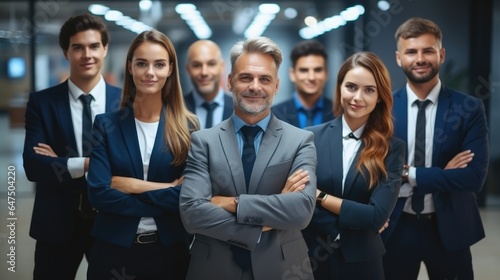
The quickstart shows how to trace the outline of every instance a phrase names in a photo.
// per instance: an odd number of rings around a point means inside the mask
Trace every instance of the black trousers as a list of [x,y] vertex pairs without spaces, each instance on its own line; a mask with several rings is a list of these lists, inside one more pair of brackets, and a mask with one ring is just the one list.
[[156,280],[185,279],[189,262],[189,254],[186,244],[181,244],[169,247],[164,247],[158,242],[146,244],[140,244],[134,243],[131,248],[128,248],[116,245],[100,240],[96,240],[93,247],[88,267],[87,276],[87,280],[108,280],[112,279],[135,280]]
[[49,279],[54,280],[63,280],[74,279],[84,254],[89,260],[90,253],[93,243],[93,239],[91,236],[91,231],[94,219],[79,219],[77,223],[77,228],[73,236],[67,241],[63,243],[53,243],[40,240],[36,240],[35,257],[35,266],[33,274],[33,280],[45,280]]
[[447,251],[443,246],[439,235],[437,222],[434,215],[432,219],[417,219],[415,215],[407,214],[403,213],[399,220],[397,225],[386,246],[387,251],[384,257],[384,267],[386,280],[417,279],[420,270],[421,262],[424,262],[428,273],[429,279],[434,280],[454,279],[459,280],[474,280],[471,253],[469,248],[456,251]]

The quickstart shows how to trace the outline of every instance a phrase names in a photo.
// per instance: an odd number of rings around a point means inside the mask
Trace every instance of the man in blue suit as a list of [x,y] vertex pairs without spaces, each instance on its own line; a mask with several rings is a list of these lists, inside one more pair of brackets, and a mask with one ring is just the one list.
[[296,90],[293,97],[272,107],[272,112],[280,119],[297,127],[302,128],[323,123],[333,119],[333,101],[322,94],[328,78],[327,62],[328,56],[324,47],[320,42],[313,40],[307,40],[299,43],[294,46],[290,55],[292,66],[289,71],[289,75],[290,79],[295,85]]
[[[28,101],[25,119],[26,131],[23,156],[25,173],[30,181],[36,182],[36,195],[33,210],[30,232],[30,236],[36,240],[34,279],[74,279],[77,270],[84,254],[88,256],[93,241],[90,234],[94,218],[94,213],[86,194],[86,179],[85,174],[88,170],[89,154],[92,148],[91,136],[86,131],[95,115],[117,109],[119,105],[121,90],[106,83],[101,74],[102,64],[108,49],[109,36],[106,26],[100,19],[90,15],[84,14],[71,17],[62,27],[59,36],[59,43],[70,66],[70,78],[56,86],[31,94]],[[86,98],[90,100],[90,106],[83,102]]]
[[209,128],[230,117],[233,111],[233,99],[230,93],[224,92],[220,85],[221,79],[224,72],[224,62],[220,48],[215,42],[208,40],[198,40],[189,47],[187,53],[186,71],[190,77],[193,86],[193,90],[183,97],[188,110],[195,114],[199,120],[201,128]]
[[395,35],[397,42],[396,60],[407,76],[407,86],[394,93],[394,103],[395,135],[407,142],[407,163],[403,170],[403,182],[398,201],[389,222],[389,228],[382,233],[386,242],[387,252],[384,258],[384,267],[386,279],[417,279],[421,262],[425,263],[430,279],[473,279],[472,259],[470,246],[482,239],[485,235],[476,200],[476,195],[481,189],[485,180],[489,158],[488,143],[488,132],[484,106],[481,101],[471,96],[446,87],[439,78],[439,68],[445,58],[445,50],[442,46],[442,35],[438,26],[432,21],[419,18],[411,18],[399,27]]

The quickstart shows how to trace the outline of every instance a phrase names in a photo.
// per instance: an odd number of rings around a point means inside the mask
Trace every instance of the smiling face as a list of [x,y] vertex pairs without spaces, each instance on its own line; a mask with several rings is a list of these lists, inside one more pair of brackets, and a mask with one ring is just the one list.
[[167,50],[160,44],[149,42],[144,42],[135,49],[132,59],[128,64],[128,70],[133,79],[136,89],[136,96],[157,94],[161,95],[162,88],[163,88],[167,79],[172,74],[172,67]]
[[426,33],[417,37],[405,39],[399,38],[397,45],[398,45],[398,49],[396,53],[396,59],[398,64],[403,70],[409,82],[419,84],[430,83],[434,84],[437,83],[439,70],[441,65],[445,59],[445,51],[440,42],[433,34]]
[[279,87],[279,79],[277,74],[278,70],[275,62],[271,55],[255,53],[244,53],[237,59],[232,72],[228,77],[228,82],[229,88],[233,95],[235,113],[246,122],[249,124],[254,124],[268,115],[274,98],[278,91]]
[[107,53],[108,46],[103,46],[100,31],[90,29],[88,30],[79,32],[70,37],[69,46],[64,54],[70,65],[70,78],[77,86],[83,89],[85,84],[94,84],[100,79],[103,60]]
[[350,128],[354,131],[367,121],[371,113],[375,108],[379,99],[376,81],[372,73],[364,67],[356,66],[347,72],[342,82],[340,89],[341,98],[340,96],[341,105],[344,111],[344,117]]
[[321,95],[326,82],[328,78],[328,74],[326,69],[326,65],[324,57],[320,55],[308,55],[299,58],[296,63],[295,67],[291,69],[289,73],[290,79],[295,84],[298,94],[306,96],[309,95]]
[[202,40],[194,43],[191,46],[188,50],[188,61],[186,65],[186,69],[197,92],[206,100],[213,100],[219,91],[221,76],[224,70],[224,64],[219,47],[211,41]]

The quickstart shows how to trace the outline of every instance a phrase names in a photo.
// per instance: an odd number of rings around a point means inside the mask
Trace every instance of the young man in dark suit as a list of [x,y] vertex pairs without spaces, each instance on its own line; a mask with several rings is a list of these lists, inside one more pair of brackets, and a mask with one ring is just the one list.
[[101,74],[102,64],[108,50],[109,36],[106,25],[98,18],[85,13],[71,18],[63,24],[59,36],[59,43],[70,66],[70,75],[67,80],[56,86],[30,94],[26,112],[26,133],[23,156],[25,173],[30,181],[36,182],[36,195],[33,210],[30,232],[30,236],[36,240],[34,279],[74,279],[84,253],[88,257],[93,240],[90,235],[95,213],[87,199],[87,186],[85,173],[88,169],[89,156],[92,148],[91,127],[95,115],[117,109],[120,101],[121,90],[106,83]]
[[185,106],[192,112],[197,115],[201,128],[209,128],[228,118],[231,114],[233,110],[233,100],[230,94],[224,92],[220,84],[224,70],[224,61],[219,47],[215,42],[208,40],[198,40],[191,45],[188,49],[187,55],[186,70],[191,80],[194,89],[184,96]]
[[395,123],[395,135],[407,142],[407,160],[403,170],[403,180],[398,201],[389,222],[389,228],[382,233],[386,241],[387,252],[384,258],[384,267],[386,279],[416,279],[423,261],[425,265],[430,279],[474,279],[470,246],[484,238],[485,234],[476,200],[485,180],[489,158],[488,143],[488,131],[484,106],[482,102],[476,98],[446,87],[439,78],[439,69],[445,59],[445,50],[442,46],[442,34],[440,28],[432,21],[420,18],[411,18],[399,27],[395,35],[397,42],[396,60],[407,76],[407,86],[395,92],[393,112]]
[[328,56],[323,45],[317,41],[311,40],[307,41],[303,41],[294,46],[290,55],[292,66],[289,71],[290,80],[295,84],[296,90],[291,98],[272,107],[272,111],[278,118],[297,127],[302,128],[323,123],[333,119],[333,103],[331,99],[324,96],[323,91],[328,78],[327,62]]

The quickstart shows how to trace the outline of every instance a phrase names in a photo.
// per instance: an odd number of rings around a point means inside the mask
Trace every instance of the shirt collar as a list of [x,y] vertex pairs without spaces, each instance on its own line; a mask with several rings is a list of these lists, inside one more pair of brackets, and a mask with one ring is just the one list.
[[[106,97],[102,94],[98,94],[100,93],[104,93],[105,91],[105,82],[102,76],[101,77],[98,83],[94,86],[89,93],[90,95],[91,93],[95,101],[99,99],[104,98]],[[70,80],[72,79],[68,79],[68,88],[70,95],[74,100],[78,100],[81,95],[86,93],[75,84]]]
[[[426,100],[430,100],[433,104],[437,104],[437,102],[441,88],[441,82],[439,79],[438,82],[432,89],[426,98]],[[415,101],[419,99],[415,93],[410,87],[408,83],[407,82],[406,88],[408,95],[408,101],[410,105],[413,105]]]
[[[195,107],[201,107],[203,103],[207,102],[206,100],[202,98],[200,94],[194,88],[193,92],[193,96],[195,104]],[[219,106],[223,106],[224,104],[224,93],[221,87],[219,90],[217,94],[213,100],[208,103],[216,102]]]
[[[293,98],[295,106],[297,110],[297,111],[304,110],[304,111],[309,109],[305,108],[301,102],[300,101],[298,94],[299,93],[295,91],[293,95]],[[322,97],[320,97],[316,104],[315,104],[313,108],[310,109],[310,110],[314,111],[318,110],[322,110],[324,106],[324,98]]]
[[344,139],[348,139],[348,135],[352,132],[356,138],[360,139],[366,125],[366,123],[365,123],[358,128],[357,130],[353,131],[351,131],[347,123],[346,123],[344,115],[342,115],[342,136]]
[[[239,133],[238,132],[243,126],[248,125],[240,118],[233,112],[233,122],[235,130],[235,133]],[[269,124],[271,118],[271,114],[268,114],[267,116],[256,124],[258,126],[261,128],[263,132],[265,132]]]

